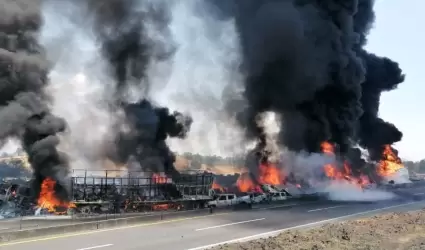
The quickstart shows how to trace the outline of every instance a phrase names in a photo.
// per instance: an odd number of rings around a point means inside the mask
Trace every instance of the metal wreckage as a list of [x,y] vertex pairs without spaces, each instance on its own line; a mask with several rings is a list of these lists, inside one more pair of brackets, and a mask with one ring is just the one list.
[[149,172],[130,172],[119,170],[91,171],[86,170],[74,170],[69,182],[71,197],[69,201],[60,200],[55,193],[55,181],[46,177],[41,186],[41,191],[36,200],[32,195],[31,181],[18,184],[4,183],[0,184],[0,216],[4,218],[28,215],[53,214],[59,215],[79,213],[84,215],[91,214],[135,212],[143,212],[165,210],[181,210],[201,208],[206,208],[207,202],[211,200],[211,193],[213,182],[213,174],[193,171],[182,173],[172,179],[164,174],[160,174]]

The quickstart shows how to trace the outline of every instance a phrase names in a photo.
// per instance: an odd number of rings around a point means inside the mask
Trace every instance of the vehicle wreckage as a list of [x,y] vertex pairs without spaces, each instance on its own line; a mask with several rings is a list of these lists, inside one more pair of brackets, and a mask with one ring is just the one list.
[[164,174],[145,172],[130,172],[118,170],[91,171],[86,170],[74,170],[70,180],[71,200],[66,206],[62,203],[55,205],[48,199],[41,197],[35,199],[31,198],[30,181],[22,184],[4,183],[0,186],[0,217],[13,217],[21,215],[56,214],[90,214],[136,212],[143,212],[173,209],[177,210],[201,208],[205,208],[212,197],[213,174],[204,172],[193,171],[181,173],[172,179]]

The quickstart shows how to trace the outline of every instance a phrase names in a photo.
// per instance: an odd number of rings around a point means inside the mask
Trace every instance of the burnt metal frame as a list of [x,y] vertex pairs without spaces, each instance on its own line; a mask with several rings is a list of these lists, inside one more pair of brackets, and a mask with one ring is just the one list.
[[[141,198],[141,193],[146,200],[144,202],[152,200],[153,201],[163,193],[161,186],[164,186],[164,184],[155,183],[152,177],[154,173],[145,171],[135,172],[130,172],[122,170],[91,170],[77,169],[72,171],[71,181],[72,199],[77,202],[90,202],[88,195],[97,192],[96,196],[98,200],[92,200],[92,202],[110,202],[114,199],[109,195],[119,194],[130,200],[135,201]],[[172,179],[167,177],[163,177],[169,185],[174,185],[184,198],[196,199],[209,196],[209,192],[212,186],[213,180],[213,174],[200,171],[187,171]],[[82,197],[75,200],[77,194],[81,194],[82,191]]]

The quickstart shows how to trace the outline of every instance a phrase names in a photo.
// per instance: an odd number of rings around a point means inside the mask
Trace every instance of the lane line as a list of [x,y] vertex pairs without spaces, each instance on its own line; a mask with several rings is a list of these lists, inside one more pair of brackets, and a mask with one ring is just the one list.
[[112,246],[114,245],[112,244],[104,244],[106,245],[102,245],[90,247],[77,249],[78,250],[87,250],[101,248]]
[[424,195],[425,193],[425,192],[420,192],[422,193],[416,193],[413,195]]
[[248,223],[258,221],[264,220],[266,218],[258,218],[260,219],[255,219],[244,221],[237,222],[231,223],[220,225],[208,227],[205,228],[195,229],[195,231],[201,231],[206,230],[219,228],[235,225]]
[[347,215],[333,218],[314,222],[295,226],[281,229],[267,232],[253,235],[235,239],[221,242],[203,246],[189,249],[186,250],[203,250],[225,244],[239,243],[266,237],[275,236],[285,231],[295,229],[323,224],[325,223],[337,221],[342,219],[346,219],[357,216],[390,209],[405,206],[415,204],[423,201],[415,201],[417,202],[412,202],[391,206],[386,207],[377,209],[369,210],[362,212]]
[[217,216],[224,215],[232,213],[233,212],[228,212],[224,213],[219,213],[208,215],[192,217],[189,217],[171,220],[167,220],[149,223],[143,223],[130,226],[119,227],[113,228],[104,229],[89,231],[84,231],[76,233],[64,234],[57,235],[49,237],[41,238],[30,239],[21,241],[17,241],[5,243],[0,243],[0,247],[5,246],[15,245],[35,242],[52,240],[57,239],[66,238],[85,235],[105,232],[119,230],[134,228],[141,227],[145,227],[172,223],[198,219]]
[[337,205],[339,206],[334,206],[330,207],[320,208],[306,211],[309,212],[313,212],[325,210],[337,208],[342,207],[344,207],[344,205]]
[[268,207],[262,208],[258,208],[255,210],[266,210],[278,208],[288,207],[302,205],[301,203],[296,203],[292,204],[279,205]]
[[[101,233],[111,231],[127,229],[141,227],[145,227],[171,223],[187,221],[188,220],[193,220],[211,217],[225,215],[230,214],[235,212],[231,211],[233,212],[228,212],[218,213],[207,215],[191,217],[187,217],[178,219],[159,221],[157,222],[136,224],[131,226],[127,226],[112,228],[104,229],[89,231],[83,231],[76,233],[68,233],[56,235],[48,237],[40,238],[39,237],[20,241],[15,241],[4,243],[0,243],[0,247],[7,246],[37,242],[44,241],[59,239],[63,238],[67,238],[85,235],[92,234]],[[300,202],[299,205],[303,205]],[[255,210],[260,210],[258,209],[252,209]],[[271,207],[274,208],[276,207]]]

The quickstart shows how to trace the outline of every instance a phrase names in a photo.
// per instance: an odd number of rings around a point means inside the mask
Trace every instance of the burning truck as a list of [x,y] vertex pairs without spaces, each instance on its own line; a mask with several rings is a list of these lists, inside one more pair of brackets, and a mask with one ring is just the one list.
[[94,171],[82,170],[74,170],[70,180],[71,199],[68,201],[60,200],[55,192],[56,183],[53,179],[47,178],[42,182],[40,193],[36,201],[32,200],[29,185],[12,185],[4,188],[2,197],[3,203],[3,214],[15,215],[20,214],[30,215],[47,214],[63,215],[68,214],[90,214],[136,212],[142,212],[164,210],[177,210],[201,208],[205,208],[207,203],[211,198],[211,190],[213,182],[213,175],[209,173],[197,172],[191,172],[181,173],[178,178],[171,178],[163,174],[158,174],[150,172],[129,172],[117,170]]

